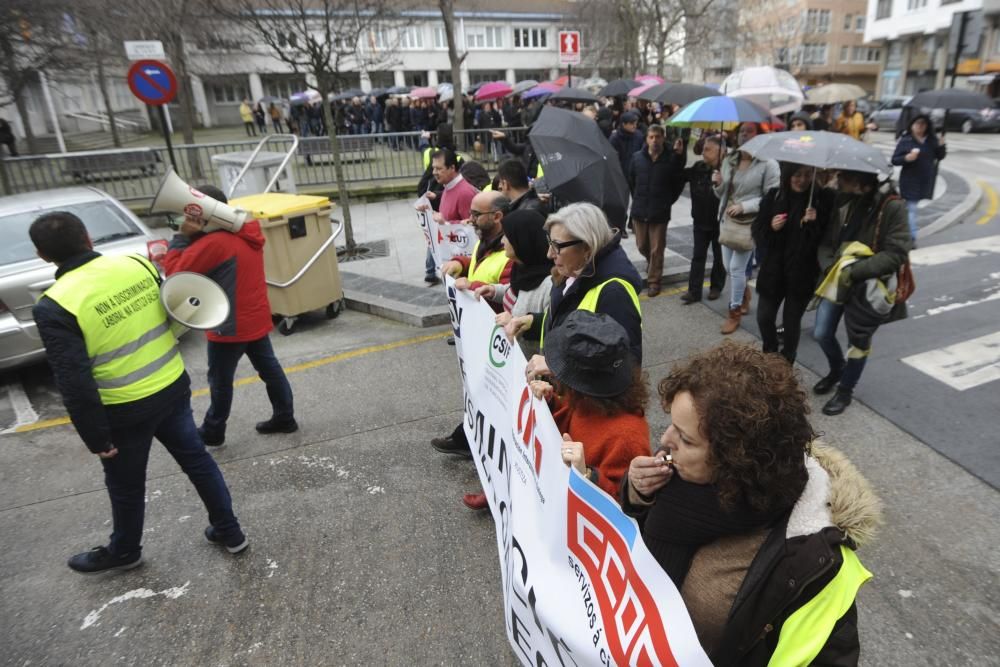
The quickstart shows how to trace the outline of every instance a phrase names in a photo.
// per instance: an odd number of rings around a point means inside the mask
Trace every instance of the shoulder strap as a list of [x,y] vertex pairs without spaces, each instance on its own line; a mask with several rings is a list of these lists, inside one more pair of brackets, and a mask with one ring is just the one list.
[[872,242],[872,248],[873,254],[878,252],[879,239],[884,215],[884,210],[887,204],[891,201],[900,199],[900,196],[896,194],[889,194],[880,202],[877,214],[876,222],[876,226]]
[[139,255],[130,254],[126,256],[139,263],[153,278],[159,287],[163,281],[160,275],[150,263]]

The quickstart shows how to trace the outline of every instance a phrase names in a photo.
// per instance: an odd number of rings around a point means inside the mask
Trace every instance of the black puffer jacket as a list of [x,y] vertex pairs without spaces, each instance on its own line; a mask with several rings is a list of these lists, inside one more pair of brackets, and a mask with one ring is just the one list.
[[667,145],[655,161],[649,153],[648,147],[644,147],[633,155],[626,173],[632,196],[631,214],[633,218],[654,223],[666,223],[670,221],[672,206],[680,195],[684,185],[683,171],[686,161],[686,152],[679,154],[673,151],[672,145]]
[[699,160],[693,165],[684,170],[684,180],[690,184],[691,211],[694,227],[703,231],[718,232],[720,227],[719,214],[720,201],[714,190],[712,179],[712,175],[715,170],[703,160]]
[[[775,299],[790,294],[806,299],[816,287],[820,270],[816,252],[834,210],[835,192],[825,188],[817,188],[814,193],[812,206],[817,210],[817,220],[805,223],[801,222],[809,197],[809,192],[789,195],[781,193],[780,189],[775,188],[768,191],[762,199],[757,216],[752,225],[753,238],[763,257],[756,284],[757,292]],[[773,217],[779,214],[788,214],[785,224],[779,231],[774,231],[771,226]]]
[[[553,284],[548,314],[545,318],[545,335],[561,324],[570,313],[577,309],[587,292],[592,288],[612,278],[621,278],[630,283],[638,295],[642,288],[641,278],[620,244],[620,237],[616,234],[612,241],[597,254],[593,268],[593,275],[579,277],[564,294],[565,283]],[[596,311],[610,316],[625,328],[629,338],[630,349],[638,363],[642,361],[642,319],[625,288],[617,282],[612,282],[602,289]],[[533,313],[533,325],[525,337],[530,340],[537,340],[541,337],[543,313]]]
[[[899,188],[901,196],[907,200],[932,199],[938,169],[937,163],[946,157],[946,147],[940,143],[933,131],[929,131],[923,142],[918,141],[915,137],[908,133],[902,135],[898,142],[891,160],[892,164],[901,167],[899,179]],[[920,151],[916,161],[906,161],[906,156],[914,147]],[[930,121],[924,116],[929,126]]]

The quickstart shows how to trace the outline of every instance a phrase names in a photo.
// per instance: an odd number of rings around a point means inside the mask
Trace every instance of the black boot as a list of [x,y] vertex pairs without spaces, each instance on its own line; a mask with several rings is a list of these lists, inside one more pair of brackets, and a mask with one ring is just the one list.
[[825,415],[834,416],[842,414],[852,401],[852,390],[838,387],[836,392],[832,398],[823,406],[822,411]]
[[832,369],[829,374],[816,383],[813,388],[813,392],[818,395],[824,395],[830,393],[837,385],[842,375],[844,369]]

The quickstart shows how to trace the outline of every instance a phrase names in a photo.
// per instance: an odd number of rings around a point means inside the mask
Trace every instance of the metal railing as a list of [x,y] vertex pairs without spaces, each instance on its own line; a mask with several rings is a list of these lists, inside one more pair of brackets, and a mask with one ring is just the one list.
[[[152,200],[170,162],[165,147],[152,147],[79,152],[0,159],[0,181],[4,194],[15,194],[83,184],[93,185],[124,201]],[[412,180],[413,187],[424,172],[420,132],[338,135],[345,180],[350,188],[397,182],[401,186]],[[219,164],[211,158],[221,154],[252,150],[259,142],[252,140],[174,146],[178,175],[193,185],[207,183],[220,184]],[[336,189],[336,181],[328,137],[302,137],[289,166],[299,187]],[[468,159],[477,161],[492,172],[506,152],[484,129],[455,132],[457,149]],[[516,143],[526,142],[526,128],[504,128],[503,132]],[[277,135],[271,143],[277,151],[289,151],[292,146],[292,138],[282,139]]]

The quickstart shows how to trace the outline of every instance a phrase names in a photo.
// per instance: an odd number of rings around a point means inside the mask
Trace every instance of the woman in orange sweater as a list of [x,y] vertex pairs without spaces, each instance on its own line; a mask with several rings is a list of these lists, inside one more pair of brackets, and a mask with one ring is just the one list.
[[632,459],[637,456],[648,456],[650,452],[649,426],[645,416],[648,394],[646,379],[630,353],[628,335],[623,327],[607,315],[577,309],[546,337],[545,350],[550,375],[532,380],[531,385],[536,397],[547,399],[557,425],[563,434],[562,457],[565,463],[574,467],[617,501],[619,488]]

